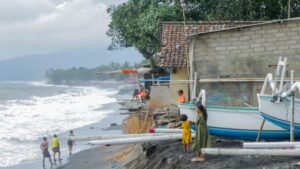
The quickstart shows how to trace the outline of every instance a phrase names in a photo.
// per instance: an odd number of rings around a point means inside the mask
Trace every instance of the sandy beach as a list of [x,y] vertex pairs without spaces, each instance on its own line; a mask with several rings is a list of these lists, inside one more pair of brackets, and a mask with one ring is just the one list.
[[99,169],[116,168],[119,164],[111,157],[126,148],[126,146],[121,145],[119,146],[101,146],[87,150],[81,152],[76,154],[71,157],[69,163],[60,168],[65,169]]

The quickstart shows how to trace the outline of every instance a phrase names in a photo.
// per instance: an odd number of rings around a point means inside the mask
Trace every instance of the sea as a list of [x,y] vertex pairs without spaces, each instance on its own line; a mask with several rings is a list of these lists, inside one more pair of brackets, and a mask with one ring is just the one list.
[[[0,82],[0,168],[8,168],[14,166],[40,161],[42,157],[40,147],[42,137],[46,136],[50,142],[52,135],[57,133],[61,142],[62,155],[67,161],[67,145],[66,141],[69,130],[74,130],[77,136],[93,135],[108,132],[104,129],[112,123],[120,124],[124,118],[119,115],[117,97],[126,97],[127,92],[121,92],[122,86],[118,84],[97,83],[92,85],[71,86],[63,85],[53,85],[38,81],[31,82]],[[89,148],[89,144],[85,143],[77,143],[74,149],[75,153],[83,150]]]

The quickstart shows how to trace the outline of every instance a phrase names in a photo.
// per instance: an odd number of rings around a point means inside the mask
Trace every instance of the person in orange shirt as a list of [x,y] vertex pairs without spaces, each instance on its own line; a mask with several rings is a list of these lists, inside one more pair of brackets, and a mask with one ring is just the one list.
[[178,103],[185,103],[186,101],[183,90],[181,88],[178,92],[178,97],[179,95],[178,99]]
[[142,99],[140,100],[144,100],[144,99],[146,95],[145,91],[143,86],[141,86],[138,92],[138,97]]

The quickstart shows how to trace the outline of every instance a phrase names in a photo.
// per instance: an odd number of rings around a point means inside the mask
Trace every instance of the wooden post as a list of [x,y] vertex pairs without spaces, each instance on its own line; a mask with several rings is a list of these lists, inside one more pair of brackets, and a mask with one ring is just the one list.
[[288,0],[288,20],[290,17],[290,9],[291,7],[290,6],[291,0]]
[[294,104],[295,100],[295,96],[294,92],[292,92],[293,96],[292,94],[292,104],[291,102],[292,106],[291,116],[290,127],[290,141],[293,142],[294,142],[294,111],[295,109]]
[[256,137],[256,142],[260,141],[261,133],[262,130],[265,123],[265,119],[263,119],[262,123],[258,132],[257,139]]
[[[290,141],[293,142],[294,140],[294,112],[295,108],[294,107],[295,98],[295,94],[296,93],[292,92],[292,96],[291,109],[291,114],[290,129]],[[294,72],[295,71],[291,70],[291,85],[293,85],[294,81]]]

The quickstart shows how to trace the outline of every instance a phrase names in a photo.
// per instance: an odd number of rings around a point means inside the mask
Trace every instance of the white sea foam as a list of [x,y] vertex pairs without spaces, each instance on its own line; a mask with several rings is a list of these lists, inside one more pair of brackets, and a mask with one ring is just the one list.
[[29,81],[31,82],[26,82],[29,83],[29,84],[34,86],[45,87],[54,87],[52,86],[59,87],[69,87],[65,85],[56,85],[50,84],[45,81]]
[[114,93],[111,92],[92,87],[70,87],[65,90],[63,94],[47,97],[33,97],[27,100],[10,100],[0,106],[0,151],[1,149],[0,158],[0,166],[8,166],[15,165],[23,161],[29,161],[38,158],[40,155],[39,144],[40,138],[44,135],[51,135],[54,133],[58,133],[97,122],[106,117],[110,111],[101,111],[100,107],[104,104],[110,103],[115,101],[115,99],[108,96]]

